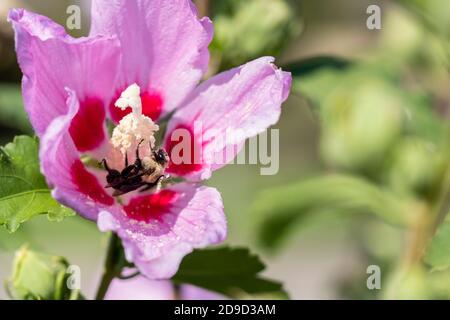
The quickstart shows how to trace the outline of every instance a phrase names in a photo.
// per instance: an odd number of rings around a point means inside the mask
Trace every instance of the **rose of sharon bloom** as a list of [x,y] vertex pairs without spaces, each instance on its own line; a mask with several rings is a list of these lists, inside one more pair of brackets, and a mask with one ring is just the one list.
[[[199,83],[206,71],[209,60],[208,46],[213,36],[212,22],[207,18],[199,18],[195,6],[188,0],[97,0],[92,2],[91,15],[91,29],[88,37],[74,38],[66,34],[63,27],[43,16],[20,9],[11,10],[8,17],[15,31],[17,57],[23,74],[22,88],[25,107],[40,142],[41,169],[53,191],[53,195],[59,202],[72,208],[85,218],[95,220],[102,231],[115,231],[122,240],[127,260],[135,264],[146,277],[153,279],[169,278],[175,274],[183,257],[194,249],[222,242],[226,236],[226,224],[221,197],[216,189],[199,185],[200,180],[210,177],[213,171],[223,166],[212,161],[217,153],[231,147],[235,156],[247,138],[257,135],[278,121],[282,104],[288,96],[291,83],[291,75],[276,68],[273,57],[263,57]],[[132,164],[135,160],[135,151],[141,139],[146,140],[139,149],[148,166],[156,146],[162,146],[171,158],[178,142],[172,138],[181,130],[192,135],[189,146],[201,151],[201,156],[193,152],[187,162],[170,161],[167,167],[159,167],[160,175],[170,175],[183,183],[164,183],[162,189],[135,190],[118,197],[113,196],[114,189],[106,180],[108,172],[100,167],[86,166],[82,158],[105,159],[110,169],[121,171],[125,166],[125,154]],[[158,121],[171,114],[163,141],[156,141],[154,134],[159,128]],[[111,139],[106,129],[107,120],[117,125]],[[224,138],[226,133],[236,134],[231,141]],[[201,130],[193,128],[196,122],[201,124]]]
[[164,280],[149,280],[142,276],[137,276],[128,280],[114,279],[112,282],[105,296],[105,300],[220,300],[227,299],[226,297],[214,292],[191,285],[181,285],[177,294],[174,286],[170,281]]

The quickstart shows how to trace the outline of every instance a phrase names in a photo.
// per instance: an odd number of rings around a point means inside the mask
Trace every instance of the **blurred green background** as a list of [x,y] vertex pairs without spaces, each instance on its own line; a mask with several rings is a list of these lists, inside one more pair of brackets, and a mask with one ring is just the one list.
[[[212,45],[211,74],[235,66],[262,55],[276,55],[278,64],[295,74],[293,92],[283,107],[282,117],[276,128],[280,129],[280,170],[276,176],[262,176],[258,165],[231,165],[217,171],[208,184],[221,190],[229,223],[228,243],[246,246],[261,254],[268,267],[265,274],[282,282],[293,299],[399,298],[449,298],[450,282],[447,273],[431,273],[421,259],[424,247],[435,228],[431,225],[443,219],[448,210],[448,127],[450,92],[449,64],[450,8],[446,0],[415,1],[335,0],[248,0],[199,0],[200,12],[212,17],[217,32]],[[82,268],[82,292],[91,297],[99,276],[106,240],[94,224],[75,216],[58,223],[49,223],[45,217],[33,219],[12,235],[0,227],[0,279],[9,275],[14,250],[29,241],[33,248],[67,257],[70,262]],[[6,20],[8,7],[25,7],[65,24],[67,5],[77,4],[82,7],[82,30],[69,31],[76,36],[85,35],[89,29],[89,1],[7,0],[0,3],[0,143],[10,142],[16,134],[31,133],[23,111],[19,85],[21,75],[16,63],[12,30]],[[370,290],[366,288],[367,266],[380,265],[382,272],[382,290]],[[366,26],[368,6],[374,4],[381,7],[382,30],[369,30]]]

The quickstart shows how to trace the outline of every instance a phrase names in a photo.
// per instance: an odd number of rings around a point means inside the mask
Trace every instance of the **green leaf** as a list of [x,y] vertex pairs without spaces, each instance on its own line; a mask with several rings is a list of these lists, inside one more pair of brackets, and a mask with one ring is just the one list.
[[340,82],[342,72],[351,66],[351,62],[342,58],[327,56],[320,56],[316,57],[307,58],[282,66],[282,69],[291,72],[293,77],[293,82],[292,91],[302,95],[315,104],[321,103],[326,95]]
[[248,249],[240,248],[232,248],[227,247],[215,249],[197,250],[185,257],[181,264],[178,272],[172,280],[176,283],[187,283],[220,293],[233,298],[242,298],[248,296],[287,298],[287,294],[284,292],[280,283],[265,279],[260,277],[259,273],[264,270],[265,266],[257,256],[251,254]]
[[431,266],[436,270],[442,270],[446,269],[450,267],[450,220],[448,219],[439,226],[439,227],[436,233],[432,239],[426,250],[426,253],[424,257],[424,261]]
[[61,205],[53,199],[44,178],[40,172],[38,154],[38,143],[36,139],[25,136],[19,136],[14,139],[13,143],[10,143],[5,146],[0,148],[0,225],[5,225],[10,232],[16,231],[20,224],[39,214],[47,213],[50,220],[61,221],[64,217],[74,215],[73,211]]
[[450,23],[448,17],[450,13],[450,9],[446,0],[398,0],[399,3],[403,5],[418,17],[429,30],[437,34],[441,33],[443,36],[450,37]]
[[12,299],[35,300],[77,300],[84,299],[78,289],[70,289],[68,285],[70,274],[68,271],[69,264],[65,258],[32,251],[25,246],[15,253],[16,255],[13,264],[12,277],[6,281],[6,288],[9,295]]
[[0,84],[0,125],[10,128],[19,130],[24,133],[31,133],[32,131],[29,121],[23,106],[22,97],[21,93],[20,86],[11,84]]
[[319,177],[285,186],[269,189],[261,193],[256,199],[252,212],[256,219],[260,220],[258,240],[266,249],[277,249],[289,233],[311,220],[318,219],[324,215],[358,213],[371,213],[393,224],[407,224],[411,218],[408,211],[402,201],[388,190],[384,190],[364,179],[351,176],[339,175],[328,175]]
[[351,62],[348,60],[343,58],[330,56],[317,56],[303,59],[283,66],[283,69],[292,73],[293,77],[303,77],[323,69],[341,70],[351,66]]

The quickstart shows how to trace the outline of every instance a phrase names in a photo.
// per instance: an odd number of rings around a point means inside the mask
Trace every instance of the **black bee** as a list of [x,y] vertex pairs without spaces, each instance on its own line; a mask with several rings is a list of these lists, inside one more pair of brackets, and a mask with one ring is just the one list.
[[139,148],[143,141],[143,139],[136,148],[136,159],[134,163],[130,165],[128,163],[128,157],[126,153],[125,158],[125,168],[120,171],[110,168],[107,163],[106,159],[103,159],[101,163],[108,172],[106,179],[108,184],[104,187],[114,189],[113,196],[119,196],[139,189],[140,192],[146,191],[158,185],[159,181],[164,178],[164,171],[168,164],[169,160],[167,152],[162,148],[158,148],[152,152],[151,156],[141,159],[139,153]]

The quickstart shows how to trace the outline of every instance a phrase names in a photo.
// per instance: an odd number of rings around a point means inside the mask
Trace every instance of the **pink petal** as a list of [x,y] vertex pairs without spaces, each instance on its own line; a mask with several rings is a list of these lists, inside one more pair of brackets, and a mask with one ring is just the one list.
[[[104,300],[174,300],[177,298],[174,286],[170,281],[158,280],[150,280],[141,275],[139,275],[127,280],[114,279],[109,287]],[[222,300],[227,298],[222,295],[193,285],[181,284],[178,298],[182,300]]]
[[216,189],[207,187],[200,187],[184,184],[180,184],[164,190],[159,193],[167,192],[162,196],[157,193],[131,199],[123,211],[102,211],[98,218],[98,224],[101,231],[111,230],[116,232],[122,240],[128,260],[134,263],[145,276],[151,279],[163,279],[172,277],[177,271],[182,258],[196,248],[201,248],[221,242],[226,238],[226,224],[221,197]]
[[183,301],[184,300],[225,300],[228,298],[218,293],[195,286],[187,284],[185,284],[181,286],[180,295]]
[[[117,95],[128,86],[135,82],[141,87],[141,91],[151,95],[156,95],[157,99],[148,105],[148,116],[154,117],[171,111],[181,103],[201,79],[207,68],[209,60],[208,46],[212,39],[213,30],[211,21],[207,18],[198,19],[196,8],[190,0],[132,0],[99,0],[92,3],[91,18],[91,35],[118,35],[123,49],[123,60],[118,82],[115,88]],[[123,114],[111,107],[112,118],[117,121]]]
[[[169,123],[165,140],[165,146],[171,158],[171,163],[167,171],[174,174],[196,180],[209,178],[212,171],[221,167],[234,158],[247,138],[257,135],[278,121],[281,111],[281,105],[288,97],[291,85],[291,74],[278,69],[273,63],[274,58],[264,57],[248,63],[242,66],[220,74],[205,82],[199,86],[181,110],[177,111]],[[175,161],[176,157],[180,158],[176,146],[184,140],[176,136],[180,129],[189,132],[192,137],[190,141],[191,151],[187,161]],[[221,162],[216,162],[226,149],[230,150],[229,156]],[[180,154],[184,156],[184,150]]]
[[105,140],[104,122],[105,116],[105,108],[114,93],[114,85],[120,59],[119,44],[118,39],[97,37],[74,39],[67,35],[62,27],[45,17],[20,9],[12,9],[9,14],[9,20],[13,25],[16,36],[16,49],[19,62],[23,75],[22,87],[24,98],[25,108],[36,131],[39,136],[43,134],[52,120],[59,116],[67,114],[66,96],[65,87],[69,87],[75,91],[80,103],[79,113],[74,118],[71,134],[79,150],[84,152],[98,148]]
[[72,121],[79,109],[79,104],[76,95],[72,90],[68,90],[69,96],[67,102],[68,114],[57,117],[53,120],[41,138],[40,153],[41,168],[46,178],[48,183],[53,189],[53,195],[59,202],[72,208],[81,215],[87,218],[95,220],[100,210],[114,205],[115,201],[106,191],[95,175],[86,168],[80,160],[78,153],[69,132]]
[[104,300],[175,300],[175,292],[172,283],[169,281],[150,280],[140,275],[127,280],[114,279],[109,287]]

